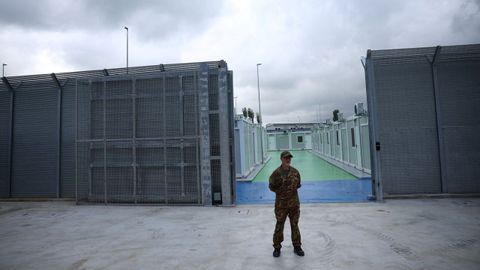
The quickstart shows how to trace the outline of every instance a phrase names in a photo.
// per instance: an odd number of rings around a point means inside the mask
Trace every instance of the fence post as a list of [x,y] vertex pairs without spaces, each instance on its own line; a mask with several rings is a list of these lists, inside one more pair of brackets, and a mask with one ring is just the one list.
[[210,149],[209,119],[208,80],[208,66],[205,64],[200,64],[200,72],[198,81],[199,85],[199,112],[200,118],[199,116],[200,151],[201,173],[202,199],[203,205],[210,206],[212,205],[212,191]]

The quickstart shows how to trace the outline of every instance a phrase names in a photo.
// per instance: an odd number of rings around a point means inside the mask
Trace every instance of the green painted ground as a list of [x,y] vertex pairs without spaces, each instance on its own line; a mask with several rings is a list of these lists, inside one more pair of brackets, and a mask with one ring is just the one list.
[[[314,155],[307,151],[290,151],[294,157],[293,157],[291,165],[299,170],[302,180],[313,180],[317,181],[328,180],[356,180],[356,177]],[[272,157],[269,161],[256,176],[252,181],[262,182],[266,182],[273,171],[281,164],[280,159],[280,155],[281,151],[270,151],[269,154]]]

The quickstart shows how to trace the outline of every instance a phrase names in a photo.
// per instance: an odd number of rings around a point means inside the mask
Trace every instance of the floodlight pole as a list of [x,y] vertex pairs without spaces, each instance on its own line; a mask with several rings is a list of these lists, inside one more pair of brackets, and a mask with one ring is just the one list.
[[256,64],[257,70],[257,78],[258,94],[259,112],[260,117],[257,118],[260,120],[260,139],[261,151],[261,155],[262,165],[264,162],[263,143],[263,132],[262,128],[263,116],[261,110],[261,98],[260,94],[259,75],[259,66],[263,64],[260,63],[258,63]]
[[128,50],[129,52],[128,44],[129,46],[128,41],[128,30],[129,30],[127,26],[124,27],[124,28],[126,31],[126,72],[128,75],[128,66],[129,68],[128,61],[128,52],[129,54]]

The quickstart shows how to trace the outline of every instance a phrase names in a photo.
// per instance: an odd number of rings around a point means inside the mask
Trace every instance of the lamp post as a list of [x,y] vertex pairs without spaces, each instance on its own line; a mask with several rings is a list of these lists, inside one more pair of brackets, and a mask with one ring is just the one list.
[[261,155],[262,165],[264,162],[263,143],[263,133],[262,128],[263,116],[261,110],[261,98],[260,94],[259,75],[259,66],[263,64],[260,63],[258,63],[256,64],[257,70],[257,77],[258,95],[259,110],[260,118],[259,116],[260,124],[260,139],[261,151]]
[[126,26],[124,26],[124,28],[126,31],[126,72],[128,75],[128,27]]
[[4,77],[4,74],[5,66],[7,66],[6,62],[5,64],[4,62],[2,65],[2,77]]

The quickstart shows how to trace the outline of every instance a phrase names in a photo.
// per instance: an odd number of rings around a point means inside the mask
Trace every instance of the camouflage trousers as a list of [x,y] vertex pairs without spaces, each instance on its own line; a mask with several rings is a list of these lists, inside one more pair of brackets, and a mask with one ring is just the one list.
[[291,238],[293,246],[301,246],[301,238],[300,231],[298,226],[300,214],[300,206],[289,208],[275,208],[275,215],[277,220],[273,237],[273,248],[282,248],[281,244],[284,239],[283,230],[284,232],[284,226],[287,216],[288,216],[290,222],[291,230]]

